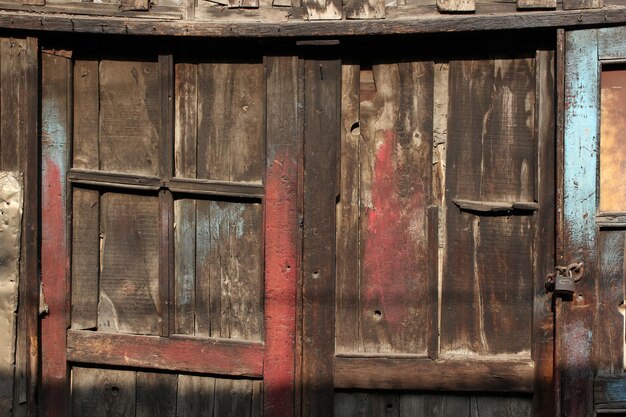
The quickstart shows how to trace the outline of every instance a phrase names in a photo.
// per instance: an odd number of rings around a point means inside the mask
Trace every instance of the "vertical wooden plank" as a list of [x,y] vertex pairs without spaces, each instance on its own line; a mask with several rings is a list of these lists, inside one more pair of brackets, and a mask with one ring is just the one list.
[[533,397],[533,417],[551,417],[555,415],[554,386],[554,317],[551,297],[545,292],[545,275],[556,263],[555,252],[556,232],[555,219],[556,215],[555,180],[555,96],[555,53],[551,51],[537,51],[536,60],[536,126],[538,171],[537,180],[537,201],[539,205],[536,221],[534,241],[535,265],[534,274],[533,331],[532,337],[533,343],[532,357],[535,363],[535,389]]
[[292,56],[267,56],[265,60],[267,103],[265,193],[264,205],[265,251],[265,296],[264,311],[265,333],[265,349],[263,396],[263,414],[281,417],[293,416],[296,412],[294,403],[295,379],[296,299],[296,288],[300,270],[298,246],[301,242],[298,214],[298,133],[298,126],[302,123],[298,116],[298,96],[299,68],[297,58]]
[[42,197],[41,278],[44,296],[50,312],[41,321],[42,350],[41,354],[42,368],[42,409],[46,417],[66,417],[66,390],[67,376],[65,347],[66,313],[66,297],[69,263],[67,249],[66,200],[66,174],[68,166],[68,151],[70,107],[69,87],[70,79],[70,62],[68,58],[42,53],[42,99]]
[[519,10],[530,9],[528,10],[547,9],[555,9],[557,5],[557,0],[517,0],[517,9]]
[[563,10],[567,10],[590,9],[603,8],[605,4],[604,0],[563,0]]
[[195,332],[196,282],[196,201],[189,199],[176,199],[174,203],[174,230],[175,264],[174,302],[175,308],[175,333],[193,335]]
[[101,218],[103,238],[98,310],[98,330],[112,332],[155,335],[159,333],[161,321],[161,310],[159,290],[159,211],[158,199],[154,197],[132,195],[107,192],[101,196]]
[[176,417],[213,417],[215,398],[215,379],[210,377],[206,377],[186,375],[179,375],[178,380]]
[[252,400],[250,417],[263,417],[263,380],[252,380]]
[[443,395],[439,394],[404,394],[400,396],[400,417],[425,416],[450,417],[465,416],[469,415],[470,409],[470,400],[469,396],[454,395],[448,394]]
[[347,0],[343,5],[347,19],[380,19],[385,17],[385,0]]
[[136,394],[137,398],[136,409],[136,417],[175,417],[177,404],[177,375],[169,374],[142,372],[137,372],[136,381]]
[[0,259],[3,259],[0,263],[0,333],[4,335],[4,341],[0,346],[0,416],[5,417],[10,417],[13,406],[15,365],[16,361],[16,340],[18,301],[18,292],[20,277],[20,269],[19,265],[21,248],[22,218],[23,202],[23,182],[21,173],[15,172],[0,171]]
[[[598,62],[596,29],[566,32],[566,54],[565,104],[564,181],[564,255],[567,262],[584,261],[586,273],[592,276],[596,266],[597,251],[595,218],[597,195],[596,177],[597,173],[598,109]],[[572,417],[588,416],[592,408],[591,393],[592,359],[591,355],[594,317],[593,311],[596,300],[593,279],[579,281],[572,303],[563,303],[561,342],[562,367],[561,372],[562,412]]]
[[342,120],[341,143],[340,199],[337,205],[337,254],[336,347],[338,352],[358,352],[359,330],[359,301],[360,276],[359,231],[359,180],[360,176],[359,155],[360,128],[359,101],[359,65],[343,64],[342,69]]
[[261,183],[263,174],[262,155],[264,154],[263,143],[264,131],[264,108],[263,67],[259,62],[202,63],[198,65],[198,178],[202,178]]
[[251,412],[252,398],[252,381],[243,379],[221,379],[216,379],[215,392],[214,416],[227,417],[231,417],[250,416]]
[[192,63],[177,63],[175,67],[175,170],[175,176],[180,176],[190,178],[196,178],[197,129],[198,117],[197,65]]
[[73,168],[99,169],[99,149],[98,145],[99,127],[99,60],[91,59],[89,60],[76,60],[74,65],[73,84],[73,96],[74,106],[80,112],[74,112],[73,159]]
[[41,166],[39,148],[39,104],[40,100],[39,83],[39,50],[37,38],[26,37],[26,49],[22,55],[21,65],[22,77],[20,84],[21,110],[24,124],[23,135],[19,144],[25,148],[24,157],[21,162],[24,175],[24,202],[20,271],[19,297],[21,301],[18,306],[18,332],[16,345],[15,378],[13,408],[13,417],[20,417],[36,414],[39,405],[38,380],[40,367],[38,362],[40,357],[39,348],[39,296],[40,286],[39,263],[40,259],[39,254],[39,174]]
[[197,335],[219,337],[219,315],[220,307],[217,303],[220,299],[214,300],[211,295],[212,284],[218,277],[212,277],[212,265],[215,265],[215,261],[211,255],[216,249],[212,242],[212,227],[210,206],[212,202],[208,200],[196,200],[196,226],[195,261],[195,324],[194,333]]
[[360,312],[361,342],[364,352],[378,352],[427,353],[427,333],[419,329],[429,326],[428,308],[420,308],[428,298],[428,272],[427,207],[429,203],[431,181],[432,149],[433,68],[431,62],[417,62],[373,66],[375,93],[372,98],[361,102],[361,126],[362,146],[360,152],[361,180],[360,186],[362,275]]
[[439,12],[444,13],[473,13],[476,8],[475,4],[475,0],[437,0],[437,8]]
[[491,396],[474,396],[471,400],[471,410],[470,417],[529,417],[533,416],[532,411],[532,402],[530,398],[519,397],[521,398],[503,396],[499,397]]
[[342,3],[338,0],[303,0],[302,5],[305,10],[306,16],[308,20],[334,20],[342,18]]
[[101,60],[99,69],[100,101],[99,151],[100,157],[100,166],[102,170],[149,175],[159,175],[159,141],[161,130],[161,111],[158,64],[154,62],[140,62]]
[[76,329],[96,329],[97,325],[98,293],[100,262],[100,221],[99,217],[100,193],[94,190],[75,188],[73,192],[72,211],[72,259],[71,270],[72,276],[71,299],[71,328]]
[[120,9],[123,11],[148,11],[150,8],[150,0],[120,0]]
[[108,370],[92,368],[73,367],[72,372],[72,417],[108,417],[112,415],[123,417],[135,417],[136,397],[136,372],[130,371]]
[[24,150],[19,144],[21,133],[23,127],[20,122],[21,115],[19,91],[19,87],[21,74],[20,69],[20,54],[24,53],[24,39],[6,38],[0,38],[0,81],[4,87],[0,91],[0,107],[2,110],[2,117],[0,120],[0,128],[1,148],[6,150],[0,153],[0,167],[6,171],[16,171],[20,170],[20,161],[23,156]]
[[369,398],[369,394],[358,392],[335,392],[334,415],[336,417],[363,417],[367,416]]
[[334,340],[335,272],[335,216],[337,168],[328,166],[329,161],[337,161],[337,147],[341,138],[340,103],[340,61],[329,59],[307,59],[304,64],[304,104],[305,108],[304,131],[304,188],[303,259],[303,349],[302,382],[303,386],[302,413],[304,417],[317,416],[329,416],[333,414],[333,361],[335,346]]

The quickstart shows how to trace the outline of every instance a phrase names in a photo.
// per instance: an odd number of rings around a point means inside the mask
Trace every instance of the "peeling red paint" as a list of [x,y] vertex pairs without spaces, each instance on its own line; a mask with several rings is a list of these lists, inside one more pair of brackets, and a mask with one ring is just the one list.
[[42,349],[42,379],[45,385],[43,391],[43,404],[50,405],[44,410],[44,415],[48,417],[64,417],[64,411],[66,380],[66,361],[65,342],[66,322],[65,318],[66,304],[66,279],[69,268],[66,246],[65,205],[64,200],[63,181],[60,168],[49,158],[44,160],[44,166],[42,192],[42,226],[41,269],[44,298],[49,307],[49,314],[44,317],[41,322],[41,330],[44,349]]
[[367,212],[367,222],[364,251],[364,315],[382,323],[387,327],[386,336],[378,335],[378,340],[383,344],[382,349],[390,349],[384,345],[403,338],[402,330],[415,324],[415,312],[406,307],[414,302],[405,303],[401,302],[415,297],[419,282],[426,282],[425,235],[424,213],[425,207],[425,195],[420,178],[416,178],[415,167],[406,166],[410,161],[403,161],[396,132],[388,129],[384,134],[384,141],[377,151],[371,188],[371,200],[372,206]]
[[297,166],[294,156],[287,150],[277,151],[273,161],[267,171],[265,207],[265,304],[266,347],[264,369],[264,415],[278,417],[294,416],[295,321],[296,313],[296,286],[298,265],[297,260],[296,232],[298,227],[297,218]]

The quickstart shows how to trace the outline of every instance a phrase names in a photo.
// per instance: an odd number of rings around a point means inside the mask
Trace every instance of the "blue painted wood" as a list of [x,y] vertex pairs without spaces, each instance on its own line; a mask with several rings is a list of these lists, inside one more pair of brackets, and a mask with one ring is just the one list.
[[594,381],[594,407],[597,409],[626,409],[626,375],[600,375]]
[[620,59],[626,58],[626,42],[620,41],[621,40],[626,39],[626,27],[623,26],[619,27],[615,27],[599,29],[598,32],[598,57],[603,60]]

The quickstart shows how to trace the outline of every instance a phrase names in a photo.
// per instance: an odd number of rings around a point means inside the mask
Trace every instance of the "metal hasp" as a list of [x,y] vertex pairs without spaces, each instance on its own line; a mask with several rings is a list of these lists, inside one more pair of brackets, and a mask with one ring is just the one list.
[[582,279],[584,272],[584,266],[582,262],[575,262],[566,267],[560,266],[555,266],[555,272],[547,275],[545,284],[546,292],[552,292],[558,296],[565,296],[569,297],[573,295],[574,291],[575,283]]

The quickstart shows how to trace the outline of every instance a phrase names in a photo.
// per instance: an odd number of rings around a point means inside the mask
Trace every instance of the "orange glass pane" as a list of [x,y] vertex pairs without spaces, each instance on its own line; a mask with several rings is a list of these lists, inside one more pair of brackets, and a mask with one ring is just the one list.
[[601,76],[601,125],[600,148],[600,211],[609,212],[621,212],[626,211],[626,69],[615,69],[603,70]]

